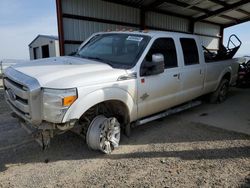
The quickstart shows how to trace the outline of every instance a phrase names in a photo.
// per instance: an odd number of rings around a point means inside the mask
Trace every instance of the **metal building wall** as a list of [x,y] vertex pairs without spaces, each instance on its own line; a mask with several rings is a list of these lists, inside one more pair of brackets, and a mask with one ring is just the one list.
[[[65,41],[83,41],[85,40],[94,33],[102,31],[112,30],[116,30],[118,28],[132,29],[137,30],[138,28],[112,24],[101,23],[89,21],[64,18],[64,37]],[[79,44],[68,44],[66,43],[65,46],[65,54],[68,54],[75,51],[79,46]]]
[[[76,0],[72,1],[68,0],[62,0],[62,14],[67,16],[63,16],[63,23],[64,39],[65,43],[64,48],[65,54],[69,54],[77,49],[80,41],[84,41],[86,39],[92,34],[96,32],[111,30],[126,28],[127,29],[139,29],[140,13],[139,9],[134,8],[116,4],[103,1],[99,0]],[[93,18],[102,19],[131,24],[138,25],[138,27],[126,26],[119,24],[103,23],[91,20],[92,19],[88,20],[88,18]],[[67,15],[76,15],[82,17],[77,17],[69,16]]]
[[198,35],[202,43],[202,45],[209,49],[214,51],[217,50],[218,50],[220,40],[222,37],[220,31],[221,30],[220,26],[212,24],[204,23],[200,22],[196,22],[194,26],[194,33]]
[[140,13],[138,9],[121,5],[116,4],[107,2],[106,1],[96,0],[62,0],[62,7],[63,13],[70,14],[85,16],[104,19],[120,21],[130,23],[135,23],[139,24],[140,18]]
[[149,27],[162,29],[165,30],[175,31],[184,32],[189,32],[189,20],[172,16],[166,15],[161,14],[153,12],[147,12],[145,21],[147,26]]
[[[82,41],[86,40],[90,35],[96,32],[103,31],[121,29],[131,29],[138,30],[142,23],[140,9],[100,0],[57,0],[57,5],[59,9],[56,11],[60,14],[58,18],[59,24],[60,25],[60,20],[62,28],[60,32],[60,26],[59,28],[59,34],[61,45],[63,48],[64,54],[69,54],[77,49]],[[151,12],[146,12],[145,17],[145,27],[151,29],[158,29],[182,32],[190,32],[190,20],[183,18]],[[194,26],[193,32],[199,35],[203,45],[210,49],[214,50],[218,49],[220,38],[220,26],[216,25],[198,22]],[[61,4],[61,7],[58,5]]]

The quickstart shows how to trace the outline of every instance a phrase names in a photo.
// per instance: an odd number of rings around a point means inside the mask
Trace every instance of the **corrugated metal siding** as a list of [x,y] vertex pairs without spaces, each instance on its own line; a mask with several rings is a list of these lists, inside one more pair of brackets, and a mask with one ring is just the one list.
[[214,50],[218,50],[219,44],[219,39],[217,38],[208,37],[202,36],[198,36],[200,40],[202,45],[206,47],[207,49]]
[[[136,8],[129,7],[100,0],[62,0],[62,8],[63,14],[70,14],[103,19],[123,22],[136,24],[140,24],[140,10]],[[109,24],[97,22],[82,20],[73,19],[67,18],[63,18],[64,40],[77,41],[83,41],[87,38],[92,34],[96,32],[103,31],[120,29],[124,28],[129,29],[131,28],[136,30],[140,28],[135,28],[129,27],[113,24]],[[153,12],[147,12],[145,16],[146,25],[150,27],[161,28],[164,30],[170,30],[184,32],[189,32],[189,21],[188,19],[165,15]],[[204,23],[196,23],[194,31],[200,34],[215,36],[219,36],[220,31],[220,27],[216,25]],[[201,39],[204,46],[213,49],[218,49],[219,39],[215,37],[210,37],[200,36]],[[65,54],[68,54],[75,50],[80,45],[70,44],[65,44]],[[206,3],[206,6],[212,6],[213,4]],[[209,19],[215,19],[214,17]]]
[[186,19],[178,18],[173,16],[169,16],[152,12],[148,12],[146,15],[146,25],[149,26],[166,29],[171,30],[179,31],[184,32],[188,32],[189,25],[189,21]]
[[[202,43],[202,45],[209,49],[218,50],[219,44],[220,41],[218,37],[220,36],[220,27],[216,25],[205,23],[197,22],[195,25],[194,32],[198,34],[209,35],[212,37],[210,37],[204,36],[199,36],[200,39]],[[212,36],[214,36],[213,38]]]
[[195,25],[194,32],[196,33],[208,35],[215,36],[219,36],[220,32],[220,27],[217,25],[210,24],[206,23],[197,22]]
[[62,0],[62,9],[63,13],[85,16],[96,18],[126,22],[131,23],[139,24],[140,20],[140,13],[139,9],[129,7],[112,3],[107,2],[99,0]]
[[67,55],[73,52],[77,51],[77,50],[79,46],[80,45],[70,44],[65,44],[65,55]]
[[[67,40],[80,41],[84,41],[90,36],[94,33],[103,31],[121,29],[129,29],[138,30],[138,28],[129,27],[118,25],[102,23],[94,22],[89,21],[79,20],[65,18],[63,19],[64,25],[64,39]],[[65,54],[69,54],[75,51],[79,46],[80,45],[70,44],[65,44]]]
[[102,23],[94,22],[89,21],[79,20],[65,18],[63,19],[64,25],[64,39],[67,40],[83,41],[87,39],[88,37],[94,33],[103,31],[107,31],[108,29],[113,30],[126,28],[124,29],[131,29],[138,30],[138,28],[128,27],[119,25]]
[[184,15],[191,16],[195,15],[199,13],[199,11],[197,11],[190,9],[185,8],[187,7],[182,7],[175,5],[166,2],[164,3],[158,7],[159,9],[164,10],[175,13],[177,12],[181,12]]
[[[140,13],[139,9],[129,7],[99,0],[62,0],[62,13],[65,14],[77,15],[95,18],[124,22],[128,23],[139,24],[140,20]],[[113,24],[109,24],[75,19],[63,18],[64,40],[83,41],[87,39],[91,35],[96,32],[105,31],[109,29],[113,30],[120,29],[132,29],[136,30],[140,28],[129,27]],[[69,54],[77,49],[79,45],[71,44],[65,44],[65,54]]]

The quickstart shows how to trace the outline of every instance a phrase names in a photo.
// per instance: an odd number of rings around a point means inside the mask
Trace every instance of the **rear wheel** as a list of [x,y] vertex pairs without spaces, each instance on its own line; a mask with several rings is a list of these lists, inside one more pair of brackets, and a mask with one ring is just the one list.
[[103,115],[97,115],[92,121],[88,128],[87,134],[86,136],[86,140],[89,147],[94,150],[99,150],[104,153],[109,154],[116,148],[119,146],[120,138],[121,131],[120,124],[116,118],[112,117],[108,118]]
[[217,88],[215,92],[213,92],[210,96],[210,102],[213,103],[219,102],[220,103],[225,101],[227,97],[229,89],[229,80],[227,79],[223,79],[220,84],[218,88]]

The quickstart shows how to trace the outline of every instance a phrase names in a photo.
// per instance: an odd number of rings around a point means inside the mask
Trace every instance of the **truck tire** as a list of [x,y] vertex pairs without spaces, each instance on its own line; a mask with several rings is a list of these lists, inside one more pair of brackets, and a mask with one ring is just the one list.
[[103,115],[97,115],[92,121],[88,128],[86,138],[87,145],[92,149],[94,150],[98,150],[106,154],[110,154],[113,150],[119,146],[120,138],[121,131],[120,124],[116,118],[112,117],[108,118]]
[[218,87],[214,92],[210,94],[209,98],[209,102],[212,103],[220,103],[225,101],[227,97],[229,89],[229,80],[224,78],[223,78],[220,83]]

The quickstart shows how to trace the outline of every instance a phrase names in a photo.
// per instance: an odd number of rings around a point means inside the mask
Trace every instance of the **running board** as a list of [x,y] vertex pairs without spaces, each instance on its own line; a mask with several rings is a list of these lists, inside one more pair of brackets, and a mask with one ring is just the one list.
[[188,109],[191,108],[198,106],[203,102],[200,101],[192,101],[194,102],[190,102],[185,104],[181,106],[176,107],[165,111],[161,113],[151,116],[148,117],[144,119],[139,120],[133,125],[136,126],[142,125],[155,120],[163,118],[170,115],[175,114]]

